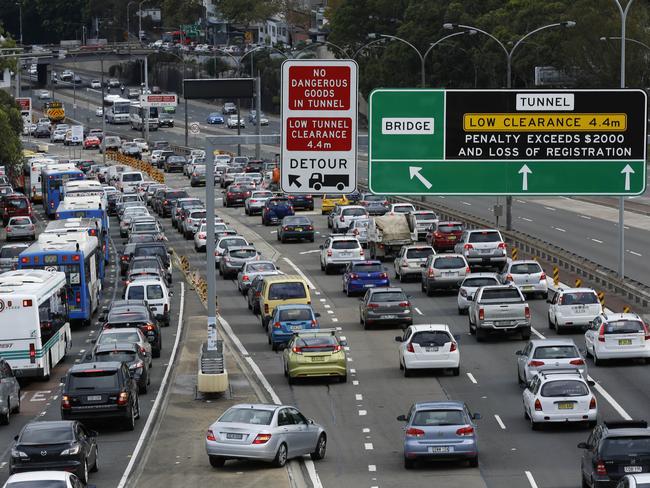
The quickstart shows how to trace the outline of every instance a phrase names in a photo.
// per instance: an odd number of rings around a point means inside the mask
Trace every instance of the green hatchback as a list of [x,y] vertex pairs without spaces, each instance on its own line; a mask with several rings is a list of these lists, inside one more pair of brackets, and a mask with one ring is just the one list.
[[347,362],[344,348],[348,344],[336,336],[336,331],[332,329],[321,329],[317,330],[305,330],[296,332],[290,340],[283,352],[284,373],[291,385],[297,378],[320,377],[336,377],[341,382],[347,382]]

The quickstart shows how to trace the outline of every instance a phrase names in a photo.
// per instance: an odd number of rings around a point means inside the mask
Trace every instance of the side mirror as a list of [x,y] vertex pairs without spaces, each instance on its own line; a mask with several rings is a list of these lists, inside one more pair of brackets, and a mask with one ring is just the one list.
[[577,444],[577,447],[581,449],[590,449],[591,447],[588,443],[584,442],[580,442],[582,443]]
[[523,351],[519,350],[515,352],[515,355],[519,356],[523,355]]
[[394,340],[399,343],[403,342],[403,340],[401,336],[395,336]]
[[339,340],[339,344],[344,347],[348,346],[348,344],[347,340]]
[[460,342],[462,338],[462,335],[458,334],[454,334],[456,335],[453,335],[453,338],[458,342]]
[[17,441],[19,437],[19,435],[15,435],[14,438],[15,441]]
[[91,429],[88,433],[90,437],[97,437],[99,435],[97,431],[92,430]]
[[406,415],[400,415],[395,418],[399,421],[407,421]]
[[314,315],[316,318],[321,317],[321,314],[317,312],[315,312]]
[[551,298],[547,296],[546,303],[551,304],[552,302],[552,298]]
[[472,415],[472,419],[475,420],[480,420],[481,418],[481,414],[479,413],[475,413]]
[[594,387],[596,385],[595,381],[591,380],[588,380],[587,383],[590,387]]
[[319,249],[321,250],[325,247],[323,245],[319,245]]
[[61,383],[65,383],[66,379],[66,377],[61,377],[60,380]]
[[167,252],[170,256],[173,255],[174,251],[173,253],[173,249],[169,249]]

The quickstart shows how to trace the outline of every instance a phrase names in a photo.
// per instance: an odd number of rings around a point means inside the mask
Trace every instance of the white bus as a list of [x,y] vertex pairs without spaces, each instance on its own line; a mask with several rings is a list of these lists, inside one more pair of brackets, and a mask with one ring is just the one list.
[[42,201],[42,190],[41,177],[42,169],[48,164],[52,164],[56,163],[56,160],[49,158],[36,157],[29,160],[30,171],[29,176],[29,196],[33,202],[38,202]]
[[101,183],[96,180],[73,180],[65,183],[63,187],[63,200],[80,197],[99,197],[101,205],[101,208],[106,209],[108,207],[106,194]]
[[[131,128],[135,130],[142,130],[145,122],[146,114],[146,109],[142,107],[139,102],[131,102],[129,116]],[[149,107],[149,117],[148,122],[150,131],[158,129],[159,120],[158,115],[158,107]]]
[[64,358],[71,346],[72,338],[68,313],[65,272],[30,269],[4,272],[0,277],[0,357],[6,359],[17,377],[24,377],[49,379],[54,366]]
[[131,101],[123,98],[117,95],[107,95],[104,99],[104,115],[107,123],[112,124],[129,124],[129,113]]

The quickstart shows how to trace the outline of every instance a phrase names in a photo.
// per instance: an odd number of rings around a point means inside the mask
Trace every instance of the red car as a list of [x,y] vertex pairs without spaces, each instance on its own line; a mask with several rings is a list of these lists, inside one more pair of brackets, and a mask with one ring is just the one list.
[[1,199],[0,210],[2,214],[3,224],[6,226],[11,217],[20,216],[27,216],[32,217],[32,209],[31,204],[28,198],[21,194],[10,194]]
[[97,148],[97,150],[100,146],[100,140],[98,137],[89,135],[85,139],[83,144],[83,148],[86,149],[90,149]]
[[455,245],[459,240],[464,229],[463,223],[455,221],[443,221],[438,223],[435,229],[429,230],[426,236],[426,240],[437,252],[442,251],[453,250]]

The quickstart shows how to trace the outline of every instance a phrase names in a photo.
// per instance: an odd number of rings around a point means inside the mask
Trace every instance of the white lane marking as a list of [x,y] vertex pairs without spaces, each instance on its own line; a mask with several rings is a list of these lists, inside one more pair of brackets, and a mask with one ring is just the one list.
[[584,215],[579,215],[580,218],[587,220],[591,220],[591,217]]
[[506,427],[502,420],[498,414],[495,414],[494,416],[501,429],[506,430]]
[[372,472],[376,472],[377,468],[376,469],[376,465],[368,465],[368,471]]
[[363,428],[362,431],[364,433],[369,433],[370,431],[370,429],[368,428]]
[[320,300],[321,302],[325,302],[328,300],[324,298],[321,298]]
[[461,202],[462,204],[467,206],[471,206],[472,204],[468,202],[462,201]]
[[358,401],[362,401],[363,399],[363,395],[361,394],[356,394],[355,396],[355,400]]
[[361,416],[365,416],[367,415],[367,411],[365,410],[358,410],[358,415]]
[[332,317],[332,322],[336,322],[334,323],[338,322],[338,318]]
[[322,306],[326,309],[332,308],[331,307],[331,305],[327,304],[325,304]]
[[359,381],[357,380],[353,380],[352,382],[354,386],[358,386],[359,385]]
[[276,234],[277,232],[277,230],[273,230],[275,231],[270,231],[270,234]]
[[544,207],[544,208],[550,211],[556,211],[556,209],[551,207],[545,206]]
[[522,220],[524,220],[528,222],[533,222],[533,220],[525,217],[522,217]]
[[372,443],[364,443],[364,448],[367,450],[373,450],[374,448]]
[[566,232],[566,230],[561,228],[555,227],[551,227],[554,229],[560,232]]
[[477,384],[477,380],[475,378],[472,373],[468,372],[466,373],[468,377],[473,384]]
[[538,331],[533,327],[531,327],[531,332],[537,336],[537,337],[541,339],[545,339],[545,336],[544,336]]
[[130,460],[118,484],[117,488],[124,488],[139,456],[140,452],[143,448],[145,439],[147,439],[150,431],[153,425],[153,421],[161,404],[162,397],[161,393],[165,390],[165,386],[170,377],[171,366],[174,362],[177,353],[184,324],[183,318],[184,308],[185,287],[183,282],[180,282],[181,288],[179,314],[177,329],[178,332],[169,359],[169,365],[166,369],[158,390],[155,400],[142,432],[134,449],[130,456]]
[[306,275],[302,272],[299,267],[294,264],[289,258],[283,257],[284,261],[288,263],[305,281],[311,290],[313,290],[316,288]]
[[351,374],[356,374],[356,370],[351,368],[350,371]]
[[313,253],[317,253],[321,251],[318,249],[313,249],[315,250],[304,251],[299,253],[300,255],[304,255]]
[[532,488],[538,488],[538,486],[535,481],[531,472],[529,471],[525,471],[525,474],[531,487]]
[[633,255],[640,257],[642,257],[642,254],[639,253],[631,250],[628,250],[626,251]]
[[598,239],[592,238],[591,239],[592,241],[600,244],[603,244],[603,241]]
[[334,311],[330,310],[327,310],[327,313],[330,314],[334,314]]
[[420,310],[419,308],[415,307],[414,310],[420,315],[424,315]]

